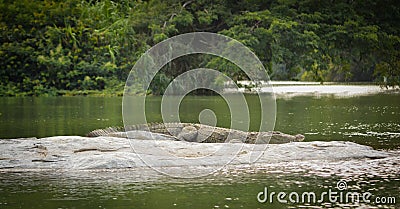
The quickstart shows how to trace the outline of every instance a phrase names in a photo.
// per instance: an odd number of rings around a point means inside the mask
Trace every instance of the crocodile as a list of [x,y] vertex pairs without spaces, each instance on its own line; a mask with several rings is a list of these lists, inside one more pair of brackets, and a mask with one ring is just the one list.
[[286,134],[278,131],[258,132],[248,132],[232,129],[211,126],[202,124],[190,123],[150,123],[146,124],[132,125],[124,127],[109,127],[109,128],[93,130],[86,135],[89,137],[105,136],[127,138],[131,138],[129,133],[141,131],[146,131],[163,135],[167,138],[184,141],[191,142],[214,143],[226,143],[224,142],[237,143],[262,144],[277,144],[303,141],[305,137],[301,134],[293,135]]

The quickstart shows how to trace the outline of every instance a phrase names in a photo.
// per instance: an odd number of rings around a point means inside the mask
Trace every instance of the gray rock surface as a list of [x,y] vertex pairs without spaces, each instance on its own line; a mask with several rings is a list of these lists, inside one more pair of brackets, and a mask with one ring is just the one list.
[[[157,140],[142,140],[152,138],[143,133],[139,132],[137,139],[127,139],[116,137],[100,137],[92,138],[76,136],[60,136],[44,138],[6,139],[0,140],[0,171],[31,170],[45,170],[52,169],[69,171],[92,170],[127,169],[148,169],[148,164],[162,172],[168,172],[162,169],[174,169],[183,176],[185,172],[192,174],[202,171],[213,172],[217,166],[227,170],[245,170],[250,171],[266,169],[271,170],[295,170],[301,169],[310,173],[317,173],[325,168],[329,169],[328,174],[341,174],[343,170],[352,166],[360,171],[360,162],[366,172],[370,172],[373,167],[380,167],[384,164],[392,167],[400,162],[399,153],[387,152],[374,150],[370,147],[350,142],[333,141],[329,142],[316,141],[312,142],[296,142],[284,144],[274,144],[266,145],[235,143],[193,143],[181,141],[173,141],[162,135],[156,135]],[[398,175],[400,171],[399,168],[391,168],[391,172]],[[249,160],[252,155],[258,160],[252,164]]]

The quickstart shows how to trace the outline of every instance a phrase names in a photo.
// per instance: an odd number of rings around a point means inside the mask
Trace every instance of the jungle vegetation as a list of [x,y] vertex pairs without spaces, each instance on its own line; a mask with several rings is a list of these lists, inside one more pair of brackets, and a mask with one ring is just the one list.
[[[121,94],[127,77],[134,64],[145,51],[159,42],[176,35],[190,32],[207,31],[226,35],[240,41],[251,49],[259,57],[273,80],[331,81],[346,82],[381,82],[385,81],[384,85],[395,86],[400,84],[400,1],[395,0],[216,0],[90,0],[0,0],[0,96],[91,94],[89,92],[105,92],[105,94]],[[246,75],[229,63],[214,57],[198,57],[188,56],[175,60],[156,76],[151,85],[150,94],[162,94],[164,88],[174,77],[194,67],[203,66],[218,69],[235,80],[246,79]]]

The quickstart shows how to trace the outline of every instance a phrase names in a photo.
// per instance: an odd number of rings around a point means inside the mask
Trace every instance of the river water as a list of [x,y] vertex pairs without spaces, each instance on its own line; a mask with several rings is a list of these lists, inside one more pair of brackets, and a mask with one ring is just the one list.
[[[4,172],[0,172],[0,208],[213,208],[261,208],[332,207],[351,208],[365,205],[392,208],[400,208],[400,174],[385,176],[364,175],[346,179],[349,190],[360,192],[370,191],[376,197],[396,197],[396,203],[379,204],[375,203],[332,203],[328,201],[313,204],[305,203],[296,203],[280,204],[275,201],[271,203],[259,203],[256,196],[268,186],[269,191],[280,192],[298,192],[311,191],[320,194],[331,189],[337,191],[336,184],[341,178],[340,176],[327,176],[309,175],[304,173],[220,174],[194,179],[176,179],[158,174],[148,175],[140,172],[128,171],[110,171],[99,173],[89,171],[73,173],[58,170],[53,173],[33,172]],[[364,96],[348,97],[321,96],[323,97],[303,96],[277,99],[277,116],[275,129],[290,134],[303,133],[306,137],[306,141],[325,140],[344,140],[372,146],[376,149],[395,151],[400,148],[400,96],[396,94],[376,94]],[[59,135],[84,135],[93,129],[123,125],[121,111],[122,98],[116,97],[107,98],[97,97],[47,97],[30,98],[0,98],[0,138],[41,137]],[[188,96],[182,101],[180,112],[181,120],[188,122],[197,122],[199,113],[206,108],[213,110],[217,114],[218,126],[229,127],[230,123],[229,109],[222,99],[216,96]],[[150,97],[147,101],[147,121],[152,122],[161,121],[160,110],[161,97]],[[259,98],[254,95],[247,95],[246,99],[250,107],[251,123],[250,130],[258,130],[260,110],[257,106]]]
[[[374,95],[342,98],[330,96],[317,97],[305,96],[286,98],[278,98],[276,102],[277,109],[275,130],[291,134],[300,133],[306,135],[306,141],[321,140],[325,141],[336,140],[345,140],[367,145],[380,149],[395,149],[400,147],[400,96],[396,94],[378,94]],[[23,98],[0,98],[0,138],[40,137],[60,135],[84,135],[92,130],[112,126],[122,126],[122,97],[116,97],[34,97],[27,97]],[[229,108],[222,98],[217,96],[187,96],[180,105],[180,117],[183,122],[198,122],[199,113],[206,108],[214,111],[218,120],[217,125],[223,127],[229,127],[231,122]],[[146,101],[146,116],[148,122],[162,122],[160,103],[162,97],[149,97]],[[259,98],[254,95],[247,95],[246,99],[249,106],[251,119],[250,130],[257,130],[259,126],[260,115]]]

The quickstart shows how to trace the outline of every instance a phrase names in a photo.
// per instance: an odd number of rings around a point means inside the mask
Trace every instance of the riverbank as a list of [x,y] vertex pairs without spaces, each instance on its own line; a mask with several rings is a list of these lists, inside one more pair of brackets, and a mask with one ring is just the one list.
[[81,96],[102,97],[122,97],[123,95],[123,88],[122,86],[121,90],[51,90],[40,92],[14,92],[10,91],[0,92],[0,97],[57,97],[55,96],[62,97]]
[[327,96],[348,97],[370,95],[374,94],[389,93],[400,93],[399,87],[391,88],[385,88],[381,86],[377,85],[373,83],[347,83],[327,82],[322,84],[318,82],[287,81],[272,81],[268,83],[260,83],[258,87],[254,87],[254,83],[249,81],[240,81],[239,84],[240,88],[237,89],[233,88],[226,88],[224,92],[235,93],[274,93],[278,97],[310,96]]
[[[261,82],[258,87],[254,87],[254,83],[247,81],[238,81],[239,88],[226,87],[223,92],[230,93],[238,93],[253,94],[258,92],[263,93],[269,93],[273,92],[276,96],[282,97],[305,96],[311,95],[312,96],[324,96],[329,95],[346,97],[347,96],[358,96],[383,93],[400,93],[400,87],[394,87],[386,88],[371,82],[354,82],[350,83],[330,82],[326,82],[322,84],[318,82],[288,81],[271,81],[267,84]],[[51,90],[39,92],[23,92],[1,91],[0,96],[16,97],[39,96],[47,97],[50,96],[63,96],[67,97],[72,96],[110,97],[122,97],[124,94],[123,86],[121,84],[121,88],[115,89],[117,88],[100,90]],[[228,84],[227,84],[227,86],[233,86]]]

